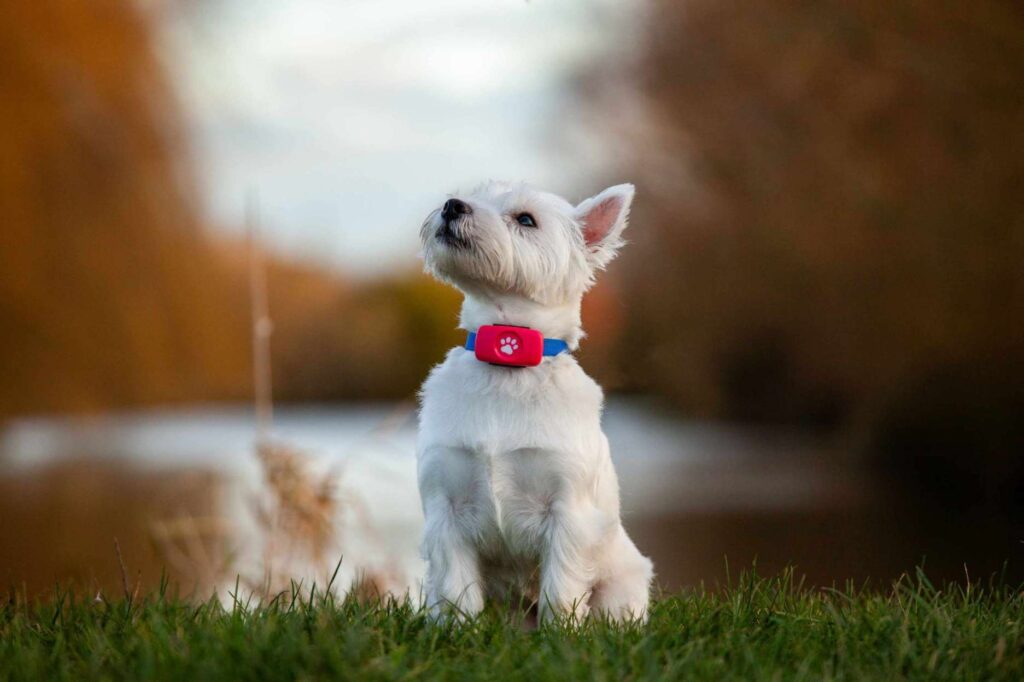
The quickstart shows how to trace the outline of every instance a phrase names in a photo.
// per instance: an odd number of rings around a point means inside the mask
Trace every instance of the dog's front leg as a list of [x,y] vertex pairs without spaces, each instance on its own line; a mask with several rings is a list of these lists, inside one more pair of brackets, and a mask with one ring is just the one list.
[[586,529],[579,515],[562,503],[554,503],[549,508],[545,522],[546,545],[541,561],[540,592],[540,617],[542,622],[547,622],[559,616],[573,617],[578,624],[589,613],[588,600],[593,581],[593,571],[587,558]]
[[422,554],[427,563],[425,586],[426,605],[435,618],[450,613],[456,617],[473,616],[483,609],[484,593],[479,558],[479,543],[493,524],[494,513],[486,494],[485,469],[473,452],[458,448],[430,447],[421,452],[419,463],[419,482],[425,519]]
[[457,517],[458,511],[447,497],[437,496],[425,503],[426,515],[426,525],[422,549],[427,565],[425,584],[427,606],[432,616],[439,619],[449,615],[459,618],[475,615],[483,609],[484,596],[478,556],[467,535],[467,530]]

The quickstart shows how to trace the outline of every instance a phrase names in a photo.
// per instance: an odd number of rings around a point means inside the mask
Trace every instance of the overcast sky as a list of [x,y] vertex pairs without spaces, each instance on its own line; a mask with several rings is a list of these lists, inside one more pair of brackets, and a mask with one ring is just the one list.
[[227,229],[238,229],[247,188],[258,189],[267,237],[275,246],[291,254],[319,259],[360,275],[414,264],[419,223],[449,192],[487,178],[525,180],[578,198],[592,187],[604,156],[597,136],[580,129],[572,79],[616,45],[629,14],[617,0],[299,0],[220,0],[205,4],[168,30],[169,58],[192,124],[203,195],[212,221]]

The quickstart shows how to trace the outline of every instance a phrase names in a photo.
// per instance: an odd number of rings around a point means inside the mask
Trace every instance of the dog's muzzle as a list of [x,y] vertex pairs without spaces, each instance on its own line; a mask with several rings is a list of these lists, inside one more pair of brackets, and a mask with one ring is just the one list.
[[443,221],[441,225],[435,233],[436,239],[446,245],[452,248],[463,249],[468,249],[470,245],[469,241],[461,234],[461,230],[457,230],[453,223],[448,221]]

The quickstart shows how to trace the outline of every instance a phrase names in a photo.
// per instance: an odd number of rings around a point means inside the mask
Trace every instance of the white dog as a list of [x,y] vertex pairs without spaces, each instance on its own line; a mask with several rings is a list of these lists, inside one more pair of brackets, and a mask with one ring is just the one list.
[[491,182],[460,198],[454,197],[429,215],[421,230],[426,271],[465,293],[459,326],[471,334],[466,346],[453,349],[423,384],[417,451],[419,488],[426,523],[421,551],[428,564],[425,586],[427,604],[436,618],[450,612],[472,615],[482,610],[486,596],[501,599],[517,593],[538,600],[542,622],[557,614],[582,617],[592,610],[618,620],[646,617],[653,563],[640,553],[621,525],[618,484],[600,419],[604,394],[571,355],[581,341],[581,298],[620,247],[634,191],[628,183],[609,188],[575,207],[560,197],[525,186]]

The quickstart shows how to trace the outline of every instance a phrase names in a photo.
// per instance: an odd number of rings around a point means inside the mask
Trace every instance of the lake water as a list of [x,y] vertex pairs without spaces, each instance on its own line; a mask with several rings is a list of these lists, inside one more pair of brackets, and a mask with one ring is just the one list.
[[[743,569],[755,561],[768,572],[794,562],[813,582],[869,578],[884,580],[911,567],[927,554],[944,574],[963,563],[956,555],[942,556],[951,543],[915,525],[863,466],[825,443],[797,434],[680,420],[642,399],[611,399],[603,419],[620,479],[625,522],[638,545],[655,560],[660,581],[668,588],[726,579],[727,563]],[[164,477],[179,471],[212,471],[226,483],[217,512],[229,521],[242,549],[260,546],[250,502],[262,487],[262,470],[254,453],[255,423],[249,407],[216,406],[125,412],[93,417],[21,419],[10,423],[0,433],[0,473],[15,481],[63,461],[100,462]],[[421,523],[414,462],[415,412],[410,403],[280,408],[275,415],[274,439],[307,455],[313,471],[336,478],[341,496],[359,510],[338,523],[338,551],[346,556],[344,578],[352,579],[361,571],[389,571],[414,590],[423,570],[416,550]]]

